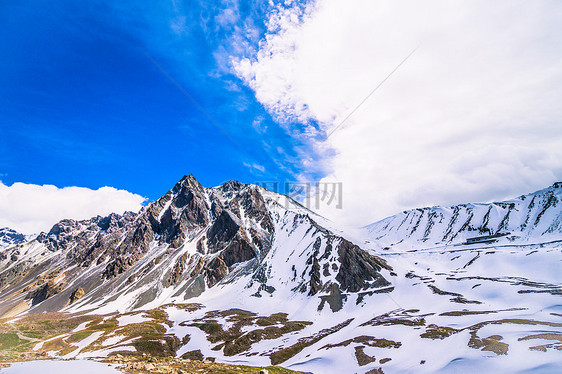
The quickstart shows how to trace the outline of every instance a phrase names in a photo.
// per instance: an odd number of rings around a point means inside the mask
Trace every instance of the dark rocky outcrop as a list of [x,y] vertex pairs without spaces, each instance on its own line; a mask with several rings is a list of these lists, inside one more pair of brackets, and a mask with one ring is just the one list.
[[274,229],[274,225],[263,198],[257,189],[249,189],[248,191],[240,196],[240,204],[245,210],[247,214],[258,222],[261,228],[267,232],[272,233]]
[[206,271],[207,282],[209,287],[213,287],[217,283],[225,277],[228,271],[227,265],[225,263],[221,258],[216,257],[208,263]]
[[235,237],[240,227],[228,212],[223,210],[209,229],[207,233],[208,240],[207,244],[212,253],[215,253],[225,248],[228,243]]
[[133,230],[129,232],[121,244],[113,250],[108,251],[110,256],[113,260],[107,265],[102,274],[107,279],[113,278],[120,274],[124,273],[127,269],[138,261],[148,251],[150,243],[154,238],[154,233],[150,225],[144,217],[137,223],[137,226]]
[[164,282],[165,287],[168,287],[172,285],[175,285],[179,280],[186,268],[187,254],[184,254],[180,256],[172,269],[165,279]]
[[19,263],[14,266],[4,271],[0,275],[0,290],[12,283],[15,283],[29,274],[30,270],[28,266],[24,263]]
[[194,351],[189,351],[184,353],[181,357],[182,359],[186,359],[198,361],[203,361],[204,359],[204,357],[200,350],[192,350]]
[[[328,303],[332,311],[339,311],[347,297],[344,293],[351,292],[356,293],[360,291],[370,290],[370,292],[391,285],[381,274],[382,269],[392,270],[383,259],[371,255],[346,239],[332,234],[321,227],[308,216],[303,216],[303,220],[313,222],[309,231],[315,230],[316,238],[312,246],[312,250],[307,260],[305,270],[299,275],[303,280],[294,290],[305,293],[310,296],[319,295],[322,301],[319,306],[319,310],[324,308],[325,303]],[[298,276],[293,266],[294,280]],[[331,277],[336,272],[335,283]],[[301,221],[295,221],[295,225],[301,225]]]
[[256,254],[251,244],[249,243],[248,239],[241,235],[236,238],[225,248],[221,254],[221,257],[227,266],[231,266],[237,263],[244,262],[252,259],[256,257]]
[[73,304],[73,303],[81,298],[85,295],[85,292],[83,288],[81,287],[77,287],[72,293],[69,298],[69,304]]
[[310,296],[314,295],[319,292],[322,288],[322,283],[320,275],[320,266],[316,257],[312,257],[312,265],[311,270],[309,274],[310,278],[310,289],[309,294]]
[[48,281],[41,286],[36,289],[28,294],[26,298],[32,300],[32,307],[61,292],[65,288],[65,284],[56,284],[52,281]]
[[147,214],[152,225],[153,231],[160,236],[160,241],[166,243],[170,244],[172,248],[178,248],[185,242],[186,235],[209,224],[210,211],[205,198],[205,188],[191,175],[184,177],[165,195],[150,206],[147,210]]
[[347,298],[347,296],[342,294],[337,284],[331,283],[328,287],[328,295],[324,296],[320,296],[321,302],[317,310],[322,310],[327,302],[332,312],[336,312],[342,309],[343,303]]
[[225,264],[229,267],[237,263],[247,261],[256,257],[255,251],[250,241],[230,214],[224,209],[207,232],[207,244],[211,253],[222,251],[220,255]]
[[391,285],[380,273],[381,269],[392,270],[382,259],[371,255],[349,241],[342,239],[338,249],[340,267],[336,279],[340,283],[341,291],[356,292],[370,288],[378,288]]
[[203,269],[206,263],[204,259],[200,256],[194,256],[190,258],[190,260],[188,266],[192,268],[190,275],[192,278],[198,275]]

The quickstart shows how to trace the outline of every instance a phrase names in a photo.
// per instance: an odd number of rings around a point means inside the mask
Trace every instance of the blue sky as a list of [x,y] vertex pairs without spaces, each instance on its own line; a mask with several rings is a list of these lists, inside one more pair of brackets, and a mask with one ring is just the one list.
[[143,199],[154,200],[171,188],[184,174],[192,173],[206,187],[232,179],[248,182],[299,181],[342,184],[343,207],[328,203],[317,207],[320,213],[344,225],[365,225],[408,208],[503,200],[540,189],[562,179],[562,3],[549,0],[426,0],[323,0],[258,2],[243,0],[199,1],[38,1],[2,1],[0,12],[0,224],[28,233],[45,230],[61,218],[82,219],[115,211],[138,210]]
[[[5,2],[0,7],[0,56],[0,123],[2,134],[0,141],[0,172],[5,185],[17,182],[98,188],[106,185],[128,190],[153,200],[161,195],[185,174],[193,173],[204,185],[216,185],[230,179],[252,182],[266,180],[294,180],[299,168],[294,149],[301,145],[275,123],[247,87],[231,72],[221,56],[249,53],[263,35],[267,8],[250,2],[239,5],[239,20],[219,18],[228,6],[213,2],[132,1],[79,3],[59,1]],[[243,21],[252,23],[253,38],[244,38],[244,46],[233,46],[234,26]],[[159,65],[211,116],[212,120],[166,76],[154,62]]]

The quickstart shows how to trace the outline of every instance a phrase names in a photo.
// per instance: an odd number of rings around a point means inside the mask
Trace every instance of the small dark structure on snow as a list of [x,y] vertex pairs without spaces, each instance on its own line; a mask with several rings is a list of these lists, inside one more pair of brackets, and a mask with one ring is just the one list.
[[488,243],[496,242],[498,238],[509,235],[510,233],[508,232],[506,233],[499,233],[491,235],[479,236],[467,239],[465,244]]

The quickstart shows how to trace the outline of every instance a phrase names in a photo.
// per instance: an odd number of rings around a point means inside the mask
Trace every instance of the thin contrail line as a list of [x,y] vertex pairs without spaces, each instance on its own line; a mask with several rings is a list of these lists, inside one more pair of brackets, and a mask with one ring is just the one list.
[[172,77],[152,56],[144,50],[143,51],[144,53],[153,64],[174,84],[194,105],[210,120],[212,124],[216,127],[234,144],[238,147],[241,147],[239,143],[234,140],[230,135],[196,100],[189,94],[185,88]]
[[327,135],[326,140],[337,130],[354,114],[356,110],[364,104],[383,84],[414,54],[414,52],[420,47],[418,46],[403,59],[384,79],[364,98],[332,131]]

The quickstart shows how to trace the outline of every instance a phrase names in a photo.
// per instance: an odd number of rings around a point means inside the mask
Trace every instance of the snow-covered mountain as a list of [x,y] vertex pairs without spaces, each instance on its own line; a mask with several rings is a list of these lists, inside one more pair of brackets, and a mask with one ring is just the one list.
[[0,285],[3,289],[0,304],[0,315],[29,306],[31,312],[90,309],[95,308],[108,312],[119,311],[124,312],[145,306],[162,305],[169,302],[182,302],[198,296],[215,285],[239,282],[244,284],[246,298],[275,294],[290,295],[294,293],[310,296],[325,297],[332,310],[341,309],[346,293],[369,292],[389,289],[388,274],[391,269],[383,260],[364,251],[356,245],[328,229],[328,222],[287,197],[272,193],[260,187],[232,181],[216,188],[204,188],[191,175],[183,178],[172,190],[137,214],[112,215],[83,221],[64,220],[53,226],[49,233],[42,233],[33,241],[21,247],[12,248],[0,264]]
[[500,204],[464,204],[448,208],[435,207],[408,211],[348,233],[287,197],[259,187],[232,181],[216,188],[204,188],[191,175],[183,178],[166,194],[137,213],[99,217],[83,221],[63,220],[30,242],[5,250],[6,256],[0,262],[0,317],[60,310],[74,316],[90,313],[91,319],[47,344],[37,344],[34,350],[67,357],[98,357],[117,352],[140,353],[148,346],[135,331],[148,324],[159,325],[159,335],[148,334],[150,347],[160,347],[160,354],[187,358],[208,357],[224,363],[258,365],[278,364],[291,369],[316,373],[345,373],[462,372],[478,370],[485,372],[554,372],[562,366],[562,307],[559,299],[562,294],[562,203],[562,183]]
[[0,228],[0,251],[6,248],[19,244],[21,244],[31,239],[34,235],[28,235],[22,234],[12,229],[6,227],[4,228]]
[[537,241],[546,241],[550,238],[559,239],[562,231],[562,183],[558,182],[545,189],[507,201],[488,203],[464,204],[448,207],[427,207],[402,212],[365,227],[368,237],[382,247],[388,247],[408,249],[423,246],[428,247],[435,245],[466,243],[467,239],[483,236],[491,236],[499,234],[507,234],[503,236],[499,236],[494,240],[506,243],[512,242],[521,243],[527,243]]

